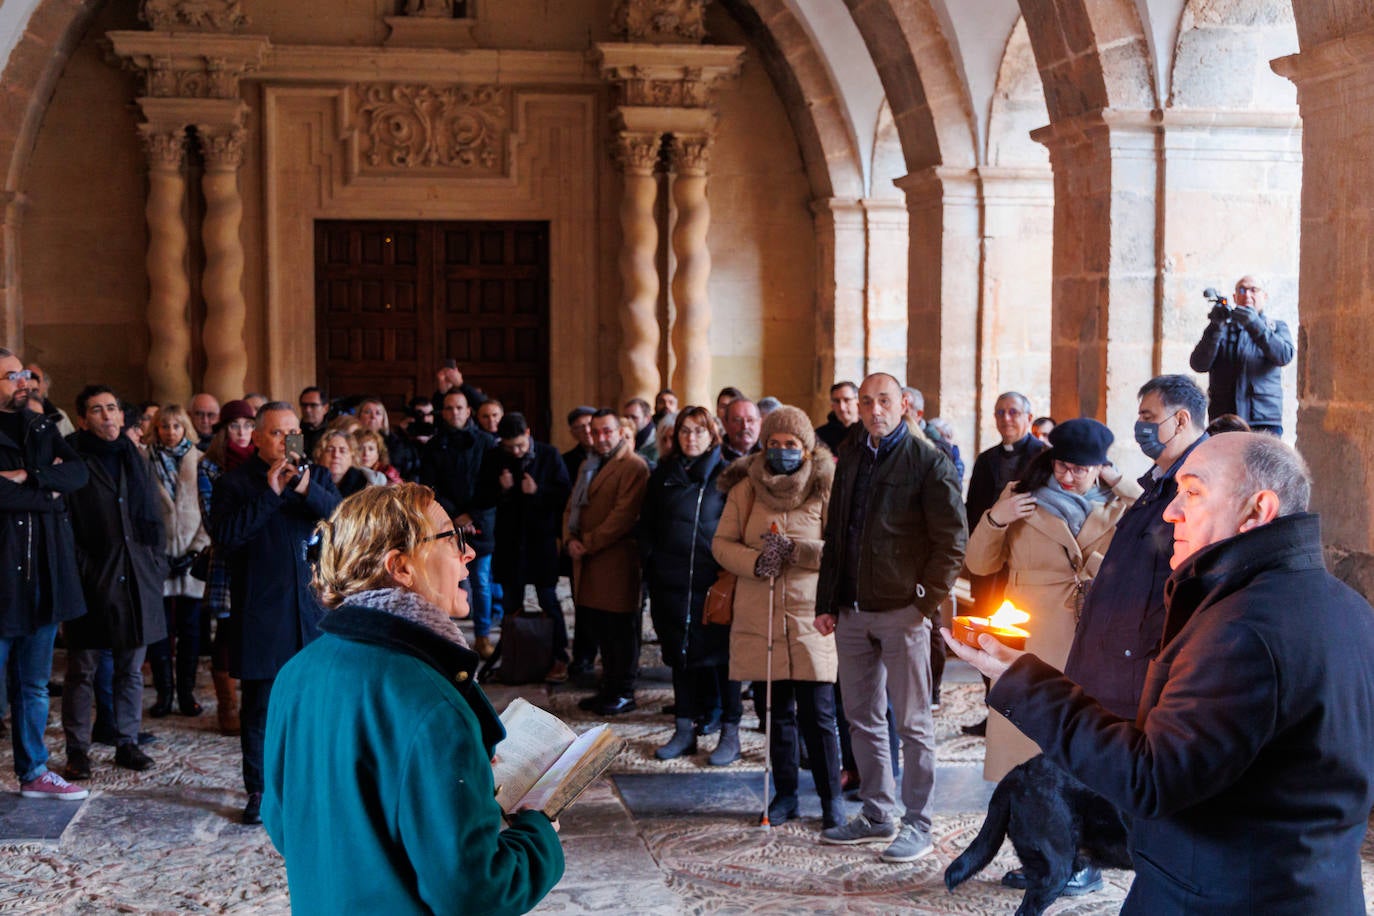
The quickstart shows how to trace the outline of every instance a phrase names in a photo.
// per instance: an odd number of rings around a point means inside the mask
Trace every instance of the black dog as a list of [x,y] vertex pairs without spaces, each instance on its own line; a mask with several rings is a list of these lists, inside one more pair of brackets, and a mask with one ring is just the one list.
[[1132,868],[1127,845],[1127,830],[1118,811],[1109,802],[1039,755],[1009,771],[993,792],[984,824],[970,846],[950,864],[945,873],[945,884],[951,890],[990,864],[1000,849],[1004,838],[1010,837],[1028,882],[1017,916],[1038,916],[1063,893],[1072,875],[1089,865],[1123,869]]

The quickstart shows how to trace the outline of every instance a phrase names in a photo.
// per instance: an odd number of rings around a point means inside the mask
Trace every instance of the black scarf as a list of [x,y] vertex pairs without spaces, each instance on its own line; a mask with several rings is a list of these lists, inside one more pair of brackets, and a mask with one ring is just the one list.
[[80,430],[77,439],[77,448],[102,466],[113,481],[117,491],[121,477],[126,481],[128,515],[138,543],[161,550],[164,546],[164,532],[158,513],[147,462],[132,441],[122,434],[113,441],[107,441],[86,430]]

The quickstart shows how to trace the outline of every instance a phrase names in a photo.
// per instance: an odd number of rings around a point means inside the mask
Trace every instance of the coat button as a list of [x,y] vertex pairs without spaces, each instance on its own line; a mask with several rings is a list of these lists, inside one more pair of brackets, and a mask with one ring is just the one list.
[[467,681],[469,677],[469,673],[465,671],[461,671],[456,675],[455,679],[458,683],[462,683]]
[[1128,658],[1132,656],[1132,650],[1128,649],[1124,651],[1124,656]]

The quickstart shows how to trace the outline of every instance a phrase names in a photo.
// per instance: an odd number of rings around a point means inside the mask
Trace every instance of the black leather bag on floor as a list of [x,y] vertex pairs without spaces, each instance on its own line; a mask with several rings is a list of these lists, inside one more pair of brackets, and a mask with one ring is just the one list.
[[501,625],[501,636],[494,661],[494,679],[509,686],[543,682],[553,662],[553,620],[542,614],[507,614]]

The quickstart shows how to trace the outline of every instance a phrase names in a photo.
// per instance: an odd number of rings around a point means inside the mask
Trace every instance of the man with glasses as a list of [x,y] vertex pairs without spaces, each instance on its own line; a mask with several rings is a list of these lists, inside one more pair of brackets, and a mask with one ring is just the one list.
[[329,404],[320,388],[310,385],[302,390],[299,397],[301,428],[304,439],[306,455],[312,455],[326,425],[325,419]]
[[[1033,457],[1048,446],[1030,433],[1033,416],[1029,399],[1019,392],[1009,391],[999,395],[994,405],[995,424],[1002,441],[978,455],[971,471],[966,502],[966,519],[970,530],[975,527],[985,512],[994,505],[1007,484],[1020,478]],[[999,572],[984,576],[968,574],[971,595],[977,616],[991,616],[1003,602],[1008,573],[1005,567]],[[980,736],[986,733],[986,719],[977,723],[961,727],[965,734]]]
[[1284,321],[1266,318],[1262,310],[1268,297],[1261,284],[1252,276],[1246,274],[1235,285],[1235,306],[1230,308],[1223,300],[1215,305],[1209,314],[1209,323],[1191,354],[1190,365],[1194,371],[1208,373],[1209,420],[1225,414],[1236,414],[1249,423],[1250,429],[1282,436],[1282,401],[1281,368],[1292,361],[1295,351],[1289,328]]
[[0,347],[0,565],[7,573],[0,577],[0,673],[9,668],[10,681],[19,687],[11,693],[14,763],[23,797],[77,800],[87,797],[89,791],[72,785],[47,768],[48,753],[43,739],[49,712],[48,687],[57,625],[87,613],[76,564],[74,537],[67,519],[67,497],[88,483],[88,469],[47,416],[27,409],[31,376],[15,353]]
[[288,436],[300,433],[299,422],[289,402],[267,402],[258,414],[252,437],[256,455],[215,482],[208,527],[217,550],[228,550],[232,615],[236,639],[230,648],[230,674],[242,679],[241,740],[244,784],[249,797],[241,818],[245,824],[260,824],[266,715],[273,682],[284,664],[318,635],[322,612],[311,587],[312,570],[307,554],[318,522],[329,517],[341,499],[327,469],[308,463],[288,445]]
[[838,457],[840,445],[852,429],[859,423],[858,388],[852,381],[844,380],[837,383],[830,388],[830,401],[832,409],[823,425],[816,428],[816,436]]
[[189,412],[195,432],[198,438],[197,446],[202,452],[207,449],[220,415],[220,404],[213,395],[206,393],[200,393],[193,396],[189,405]]

